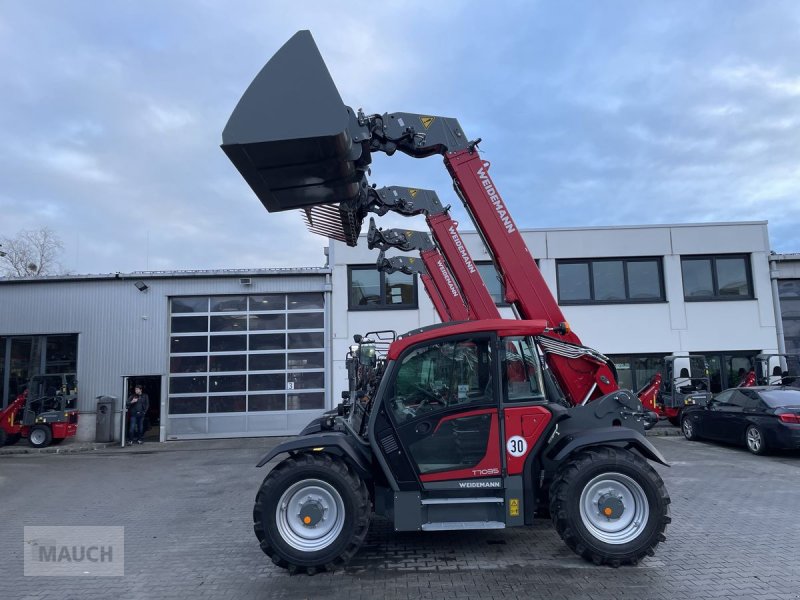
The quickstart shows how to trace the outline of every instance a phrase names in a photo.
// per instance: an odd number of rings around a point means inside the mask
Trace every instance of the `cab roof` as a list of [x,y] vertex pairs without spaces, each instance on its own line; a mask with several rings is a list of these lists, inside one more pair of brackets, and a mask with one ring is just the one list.
[[418,343],[453,336],[474,333],[496,332],[499,336],[531,336],[543,334],[548,325],[547,321],[541,320],[491,319],[486,320],[466,321],[439,324],[411,331],[401,336],[390,345],[387,355],[388,360],[395,360],[409,347]]

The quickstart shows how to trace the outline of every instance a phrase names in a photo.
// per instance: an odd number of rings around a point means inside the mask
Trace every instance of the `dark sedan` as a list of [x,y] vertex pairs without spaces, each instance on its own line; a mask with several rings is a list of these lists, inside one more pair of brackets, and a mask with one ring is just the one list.
[[800,389],[793,387],[766,386],[760,387],[732,388],[719,393],[706,403],[684,407],[680,426],[684,435],[689,440],[706,439],[745,445],[754,454],[763,454],[772,449],[800,449]]

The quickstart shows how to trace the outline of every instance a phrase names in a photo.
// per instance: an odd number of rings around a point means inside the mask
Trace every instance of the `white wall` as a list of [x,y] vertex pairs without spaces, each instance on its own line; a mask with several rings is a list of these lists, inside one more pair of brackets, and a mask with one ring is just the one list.
[[[724,351],[751,350],[776,352],[777,342],[768,265],[769,245],[766,222],[660,225],[631,227],[577,228],[521,231],[532,254],[540,263],[540,269],[554,296],[556,288],[556,260],[568,258],[663,256],[666,303],[566,306],[562,309],[573,329],[585,344],[607,354],[647,353],[684,354],[692,352],[716,350]],[[333,323],[334,397],[347,386],[344,359],[353,334],[390,327],[399,333],[437,322],[436,314],[421,285],[419,291],[419,310],[397,311],[347,311],[347,265],[373,263],[377,258],[377,251],[369,251],[364,240],[356,249],[332,241],[330,253],[333,272]],[[680,255],[750,253],[755,300],[709,302],[684,302]],[[488,260],[489,256],[476,232],[461,232],[474,261]],[[503,309],[504,316],[511,317],[511,310]]]

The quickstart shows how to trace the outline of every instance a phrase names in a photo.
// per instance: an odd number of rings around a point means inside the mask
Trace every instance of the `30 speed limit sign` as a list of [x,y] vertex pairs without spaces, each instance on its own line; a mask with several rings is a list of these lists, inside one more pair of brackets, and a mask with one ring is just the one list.
[[526,453],[527,449],[527,441],[523,437],[514,435],[507,440],[507,451],[511,456],[516,457],[521,457]]

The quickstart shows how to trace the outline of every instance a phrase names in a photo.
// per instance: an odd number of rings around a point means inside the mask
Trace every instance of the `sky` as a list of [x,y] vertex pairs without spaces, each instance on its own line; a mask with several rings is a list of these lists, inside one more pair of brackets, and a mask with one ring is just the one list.
[[[481,137],[484,157],[492,163],[492,176],[519,226],[533,228],[767,220],[773,250],[800,253],[800,5],[793,1],[500,1],[391,1],[369,3],[334,1],[164,1],[4,0],[0,10],[0,236],[13,237],[18,231],[48,226],[64,240],[62,267],[72,273],[108,273],[140,270],[239,269],[324,265],[325,239],[307,233],[298,212],[268,213],[220,149],[222,129],[244,90],[272,54],[299,29],[310,29],[346,104],[373,113],[402,111],[456,117],[470,138]],[[374,156],[371,183],[435,189],[464,229],[472,229],[439,159]],[[425,229],[425,223],[388,216],[378,224]]]

